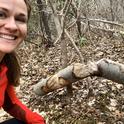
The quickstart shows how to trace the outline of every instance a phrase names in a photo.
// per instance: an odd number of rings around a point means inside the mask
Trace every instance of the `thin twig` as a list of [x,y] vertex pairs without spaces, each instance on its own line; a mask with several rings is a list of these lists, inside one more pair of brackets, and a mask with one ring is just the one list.
[[72,43],[72,44],[74,47],[76,51],[80,58],[81,63],[85,62],[84,61],[83,57],[80,51],[76,45],[73,39],[69,34],[67,30],[65,30],[65,33]]
[[28,42],[37,46],[39,46],[39,45],[31,41],[27,40],[26,42]]
[[76,24],[76,20],[73,21],[65,27],[68,27],[66,28],[67,30],[74,26]]
[[66,9],[68,4],[68,0],[66,0],[64,6],[61,11],[60,14],[61,16],[65,11]]
[[[120,24],[117,22],[105,20],[100,19],[96,19],[88,18],[89,21],[93,21],[106,23],[113,25],[119,26],[123,28],[124,26],[123,24]],[[86,17],[82,17],[79,19],[86,19]]]

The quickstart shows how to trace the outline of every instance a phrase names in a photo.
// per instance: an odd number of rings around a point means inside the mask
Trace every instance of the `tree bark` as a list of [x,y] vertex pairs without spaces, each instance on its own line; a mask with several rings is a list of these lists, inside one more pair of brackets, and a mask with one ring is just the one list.
[[43,0],[37,0],[37,5],[39,10],[40,20],[40,24],[41,30],[43,33],[45,37],[46,35],[47,41],[47,43],[45,43],[47,48],[48,47],[49,47],[53,45],[52,41],[50,28],[48,22],[48,16],[46,12],[44,11],[46,10],[44,6],[45,6]]
[[121,84],[124,84],[124,64],[123,64],[116,62],[115,62],[111,60],[103,59],[97,62],[98,72],[100,77],[104,77],[105,78]]

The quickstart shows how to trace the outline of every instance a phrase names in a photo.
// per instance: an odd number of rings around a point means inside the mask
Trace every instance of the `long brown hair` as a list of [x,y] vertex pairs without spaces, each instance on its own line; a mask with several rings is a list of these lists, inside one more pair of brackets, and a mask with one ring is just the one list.
[[25,3],[27,7],[28,13],[28,19],[30,17],[31,9],[31,5],[29,0],[24,0]]
[[17,52],[10,52],[12,53],[7,53],[4,57],[2,61],[4,62],[2,63],[5,63],[8,69],[7,74],[7,76],[9,83],[15,86],[18,86],[19,85],[20,73],[20,66],[18,57],[16,53]]
[[[19,85],[20,75],[20,67],[19,58],[16,53],[15,50],[14,52],[8,53],[4,56],[3,60],[2,60],[6,65],[8,67],[7,76],[9,83],[13,85],[14,86],[18,86]],[[28,12],[28,19],[30,16],[31,10],[31,6],[29,0],[24,0],[24,1],[26,4]]]

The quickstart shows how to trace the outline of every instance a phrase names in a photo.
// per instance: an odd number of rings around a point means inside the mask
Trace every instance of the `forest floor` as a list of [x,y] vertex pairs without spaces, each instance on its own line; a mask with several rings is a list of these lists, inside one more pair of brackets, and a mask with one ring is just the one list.
[[[55,47],[52,47],[46,50],[40,45],[40,41],[41,40],[37,39],[32,41],[39,45],[32,44],[27,42],[20,47],[18,52],[21,59],[22,72],[21,81],[21,85],[17,88],[17,92],[20,99],[25,104],[34,111],[39,113],[45,117],[47,124],[124,124],[124,85],[116,83],[100,77],[90,77],[79,81],[72,84],[73,86],[73,95],[68,95],[65,88],[59,89],[44,96],[38,96],[33,93],[32,89],[32,85],[36,84],[41,78],[45,78],[55,73],[62,68],[60,63],[61,57],[60,47],[58,42]],[[101,37],[93,36],[96,37],[91,39],[93,40],[88,39],[86,43],[82,46],[78,44],[79,47],[86,62],[91,61],[97,61],[103,58],[107,58],[124,64],[124,42],[122,39],[112,38]],[[74,49],[72,45],[69,42],[68,47],[68,56],[69,60],[68,65],[75,62],[79,62],[79,58]],[[2,113],[0,116],[3,116],[2,121],[11,116],[6,114]]]

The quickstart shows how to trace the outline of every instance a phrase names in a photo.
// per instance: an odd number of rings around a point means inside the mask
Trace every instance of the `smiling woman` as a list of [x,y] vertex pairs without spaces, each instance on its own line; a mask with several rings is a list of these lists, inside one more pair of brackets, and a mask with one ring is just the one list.
[[16,118],[6,121],[0,124],[36,124],[34,123],[41,124],[45,124],[43,117],[42,117],[36,113],[35,113],[30,110],[24,105],[22,104],[16,96],[16,94],[14,90],[14,86],[16,86],[19,84],[20,72],[20,67],[15,50],[19,45],[25,38],[27,34],[27,23],[30,15],[31,7],[30,9],[30,4],[28,0],[0,0],[0,107],[3,107],[3,109]]
[[[23,40],[25,37],[27,33],[27,9],[26,5],[23,0],[19,1],[9,0],[10,1],[6,0],[1,0],[0,3],[0,52],[1,52],[0,54],[12,52]],[[6,47],[7,46],[9,47]]]

